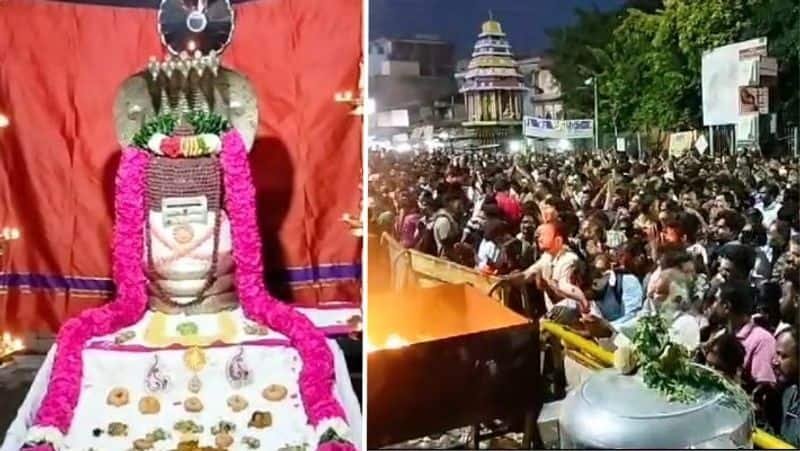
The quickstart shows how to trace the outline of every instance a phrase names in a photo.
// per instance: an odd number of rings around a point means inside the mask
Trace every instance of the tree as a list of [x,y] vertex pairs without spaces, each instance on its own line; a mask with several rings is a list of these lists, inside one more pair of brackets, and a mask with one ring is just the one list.
[[797,126],[800,122],[800,3],[796,0],[767,0],[765,6],[760,8],[754,8],[751,27],[743,33],[742,39],[750,39],[764,36],[768,38],[769,53],[779,61],[778,85],[777,90],[779,94],[777,99],[770,99],[771,107],[784,124]]
[[547,31],[552,43],[553,75],[559,82],[563,94],[564,108],[567,117],[589,117],[593,110],[593,98],[591,90],[586,88],[584,81],[601,70],[591,49],[602,49],[609,42],[612,33],[618,22],[619,12],[603,12],[595,8],[591,10],[577,9],[575,12],[577,19],[574,25]]
[[585,80],[603,71],[603,65],[597,58],[597,52],[605,50],[615,31],[625,16],[627,7],[647,12],[654,12],[663,5],[662,0],[629,0],[623,9],[606,12],[596,9],[576,9],[575,14],[577,19],[573,25],[552,29],[547,32],[552,44],[551,53],[554,64],[552,69],[554,77],[559,81],[563,95],[566,114],[570,117],[590,117],[593,113],[593,95],[591,89],[584,84]]
[[553,42],[554,74],[561,84],[567,114],[573,117],[591,117],[593,109],[592,87],[583,85],[587,78],[597,76],[599,94],[601,131],[668,131],[702,127],[701,69],[703,52],[713,48],[765,35],[769,42],[769,53],[779,60],[779,97],[770,100],[772,110],[777,111],[782,123],[792,125],[800,124],[800,70],[798,61],[800,50],[800,2],[793,0],[633,0],[627,3],[628,8],[620,11],[579,10],[577,24],[549,32]]
[[687,79],[686,73],[682,70],[681,59],[670,46],[658,44],[663,19],[660,14],[648,14],[638,10],[631,9],[616,30],[606,53],[614,55],[607,64],[600,79],[603,96],[609,104],[614,105],[617,113],[616,123],[624,129],[641,131],[654,128],[666,130],[681,126],[691,121],[691,113],[683,101],[687,94],[684,90]]

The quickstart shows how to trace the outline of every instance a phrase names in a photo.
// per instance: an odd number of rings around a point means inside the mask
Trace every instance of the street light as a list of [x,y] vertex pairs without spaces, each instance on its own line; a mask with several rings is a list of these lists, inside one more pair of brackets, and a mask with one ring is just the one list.
[[439,138],[443,141],[447,143],[450,151],[452,152],[454,150],[453,145],[450,134],[446,131],[443,131],[439,134]]
[[596,74],[595,76],[585,80],[584,84],[587,86],[593,85],[594,93],[594,133],[594,139],[595,149],[598,150],[599,148],[599,140],[598,107],[598,87],[596,78]]

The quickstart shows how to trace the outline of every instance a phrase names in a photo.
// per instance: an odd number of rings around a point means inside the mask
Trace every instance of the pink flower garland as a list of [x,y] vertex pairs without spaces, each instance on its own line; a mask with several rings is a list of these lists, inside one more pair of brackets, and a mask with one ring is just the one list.
[[330,441],[320,445],[317,449],[317,451],[353,451],[354,449],[353,445],[347,442],[339,441]]
[[124,150],[116,180],[116,221],[114,233],[112,268],[118,292],[114,301],[102,307],[87,310],[66,322],[59,332],[57,340],[57,351],[47,391],[36,417],[35,424],[40,427],[49,426],[55,427],[65,434],[69,430],[80,393],[82,374],[82,351],[87,341],[93,337],[109,334],[133,324],[143,317],[147,304],[145,275],[142,266],[142,250],[144,246],[144,208],[146,169],[149,159],[149,154],[131,148]]
[[[315,426],[328,419],[345,418],[343,409],[333,395],[334,373],[333,357],[323,333],[304,315],[272,297],[265,288],[262,277],[263,271],[261,256],[261,246],[256,219],[255,189],[252,179],[245,146],[238,132],[232,131],[223,136],[223,149],[221,160],[223,168],[226,208],[231,226],[234,253],[236,285],[242,307],[247,317],[286,336],[297,350],[304,364],[299,377],[300,391],[310,423]],[[352,444],[338,441],[336,451],[351,451],[355,449]]]
[[[88,339],[98,336],[111,334],[140,320],[147,307],[146,280],[142,260],[144,238],[146,171],[150,155],[130,147],[124,151],[116,181],[116,219],[113,247],[113,272],[117,287],[117,295],[114,301],[105,306],[85,311],[62,326],[57,339],[57,351],[47,392],[37,414],[35,425],[41,427],[52,426],[67,434],[80,393],[83,366],[82,352]],[[234,131],[223,136],[222,164],[224,173],[226,207],[231,225],[236,270],[235,274],[240,302],[248,317],[287,336],[300,355],[303,365],[299,378],[300,391],[310,423],[315,427],[329,419],[345,419],[344,411],[333,395],[334,373],[333,358],[324,336],[307,317],[269,295],[264,286],[262,278],[261,246],[255,216],[255,193],[245,147],[240,135]],[[338,441],[321,444],[318,451],[354,451],[355,447],[350,442]],[[34,450],[47,449],[46,445],[38,445]]]

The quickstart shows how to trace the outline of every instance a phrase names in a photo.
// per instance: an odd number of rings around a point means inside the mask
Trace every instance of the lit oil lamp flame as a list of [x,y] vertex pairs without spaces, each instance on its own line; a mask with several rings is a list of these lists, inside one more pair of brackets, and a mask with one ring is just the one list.
[[18,239],[20,237],[20,233],[19,229],[10,227],[4,227],[0,233],[0,240],[10,241]]
[[345,222],[350,229],[351,234],[357,237],[362,237],[364,229],[363,226],[363,221],[359,218],[353,216],[348,213],[344,213],[342,217],[342,221]]
[[7,356],[20,351],[24,349],[24,345],[22,341],[18,338],[14,337],[9,333],[5,332],[0,340],[0,358]]
[[360,116],[364,114],[364,100],[361,95],[357,96],[352,91],[348,91],[338,92],[334,94],[334,101],[337,103],[342,103],[350,105],[353,109],[352,109],[350,114],[353,115]]
[[335,102],[346,103],[353,102],[354,98],[352,91],[347,90],[349,91],[339,92],[335,93],[334,98]]

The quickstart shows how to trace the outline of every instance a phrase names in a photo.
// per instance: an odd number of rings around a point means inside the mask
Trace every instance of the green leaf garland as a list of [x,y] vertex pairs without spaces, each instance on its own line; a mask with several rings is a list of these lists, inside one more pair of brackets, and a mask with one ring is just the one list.
[[[173,113],[166,113],[157,116],[147,121],[133,137],[132,142],[135,146],[147,150],[148,142],[154,134],[159,133],[168,136],[172,134],[178,122],[179,116]],[[187,122],[192,125],[197,135],[206,134],[213,134],[219,136],[223,133],[231,128],[229,121],[219,114],[213,112],[193,111],[184,116]]]
[[319,445],[327,442],[345,442],[345,440],[341,437],[338,434],[333,428],[328,428],[322,435],[319,441]]
[[196,134],[212,134],[219,135],[230,128],[229,122],[222,116],[216,113],[199,111],[190,112],[186,117],[187,121],[194,127]]
[[157,133],[161,133],[168,136],[172,133],[177,123],[177,117],[171,114],[164,114],[155,117],[147,121],[142,127],[134,136],[132,140],[133,144],[139,148],[146,149],[148,142],[153,135]]

